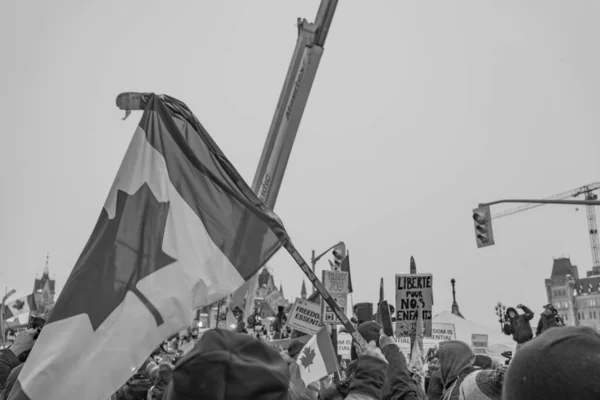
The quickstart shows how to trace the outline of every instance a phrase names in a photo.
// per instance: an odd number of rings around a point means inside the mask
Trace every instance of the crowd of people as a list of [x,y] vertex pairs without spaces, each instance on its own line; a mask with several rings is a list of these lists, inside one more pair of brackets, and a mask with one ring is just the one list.
[[[513,336],[518,348],[510,362],[501,364],[484,355],[476,355],[467,343],[454,340],[444,342],[426,355],[427,372],[424,382],[412,371],[394,339],[385,335],[376,321],[354,321],[359,332],[368,343],[366,350],[354,344],[349,361],[345,369],[307,385],[299,378],[297,359],[306,341],[299,340],[304,333],[288,330],[285,325],[286,317],[283,309],[278,309],[278,315],[267,328],[255,315],[245,321],[240,310],[234,310],[238,323],[234,329],[214,329],[198,330],[196,326],[165,341],[155,350],[128,381],[112,396],[111,400],[263,399],[274,400],[380,400],[471,400],[600,399],[600,335],[589,327],[565,327],[551,305],[545,306],[534,338],[530,323],[534,313],[528,308],[520,304],[515,308],[508,308],[503,323],[503,333]],[[18,335],[10,348],[0,350],[0,399],[6,400],[45,321],[37,321],[36,325]],[[279,338],[289,337],[289,344],[284,350],[269,342],[275,335]]]

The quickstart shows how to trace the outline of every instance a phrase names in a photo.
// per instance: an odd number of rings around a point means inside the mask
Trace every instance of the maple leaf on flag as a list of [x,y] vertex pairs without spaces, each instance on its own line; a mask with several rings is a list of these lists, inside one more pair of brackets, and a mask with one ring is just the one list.
[[25,304],[24,301],[19,299],[20,300],[16,300],[13,305],[13,308],[20,311],[21,310],[23,309]]
[[314,359],[316,355],[315,351],[311,348],[308,347],[303,350],[302,355],[303,356],[300,360],[304,368],[308,369],[309,373],[310,372],[310,368],[309,368],[313,363]]

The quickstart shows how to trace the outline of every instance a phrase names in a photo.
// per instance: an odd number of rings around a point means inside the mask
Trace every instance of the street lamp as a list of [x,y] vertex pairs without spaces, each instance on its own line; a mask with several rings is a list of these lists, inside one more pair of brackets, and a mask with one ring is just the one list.
[[498,315],[500,325],[501,327],[501,331],[503,331],[504,319],[505,319],[506,311],[507,307],[499,301],[495,306],[495,310],[497,317]]
[[2,302],[0,310],[0,337],[2,345],[3,347],[5,343],[5,337],[4,316],[4,310],[6,302],[7,299],[11,296],[16,293],[16,289],[11,289],[9,292],[6,286],[5,290],[5,294],[2,299]]

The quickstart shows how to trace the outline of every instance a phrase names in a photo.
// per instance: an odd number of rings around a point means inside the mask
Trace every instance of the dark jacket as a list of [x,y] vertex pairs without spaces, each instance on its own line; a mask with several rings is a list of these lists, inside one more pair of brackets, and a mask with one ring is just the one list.
[[0,393],[4,390],[8,377],[13,369],[18,366],[21,362],[17,356],[9,349],[0,350]]
[[391,344],[384,347],[383,352],[389,364],[388,370],[382,393],[384,400],[418,400],[418,390],[416,385],[412,379],[406,363],[405,357],[399,350],[395,344]]
[[524,314],[518,314],[515,309],[511,308],[507,309],[507,315],[509,311],[513,311],[518,315],[504,324],[503,332],[507,335],[512,335],[514,341],[519,344],[522,344],[532,339],[533,337],[533,332],[529,321],[533,318],[534,314],[529,308],[523,306]]
[[8,376],[4,390],[2,393],[2,397],[0,397],[3,400],[7,400],[11,391],[13,387],[16,382],[20,372],[25,364],[21,362],[21,364],[14,368]]
[[440,400],[442,397],[444,385],[442,380],[441,371],[437,370],[430,375],[429,384],[427,388],[427,395],[429,400]]
[[440,370],[444,388],[442,400],[458,400],[460,393],[460,387],[466,376],[474,370],[475,355],[470,347],[464,342],[454,340],[442,342],[439,347],[439,354]]
[[563,323],[562,318],[555,314],[547,315],[542,313],[539,320],[536,332],[536,337],[548,329],[553,327],[557,327],[564,326],[564,321]]

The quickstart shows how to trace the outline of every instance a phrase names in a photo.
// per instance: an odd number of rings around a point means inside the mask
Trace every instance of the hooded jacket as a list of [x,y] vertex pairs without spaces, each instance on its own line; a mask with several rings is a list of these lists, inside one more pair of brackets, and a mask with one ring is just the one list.
[[564,325],[561,318],[555,313],[548,315],[542,313],[540,317],[536,331],[536,336],[538,336],[550,328],[555,327],[559,327]]
[[444,386],[442,400],[459,400],[460,387],[466,376],[474,370],[475,355],[470,347],[466,343],[459,341],[445,341],[440,344],[439,349],[439,357],[441,377]]
[[513,318],[509,318],[509,322],[505,323],[503,330],[506,335],[512,335],[514,341],[519,344],[525,343],[533,338],[533,332],[529,321],[534,317],[534,313],[527,307],[523,305],[524,314],[520,314],[512,307],[507,309],[506,313],[507,317],[511,310],[517,315]]

